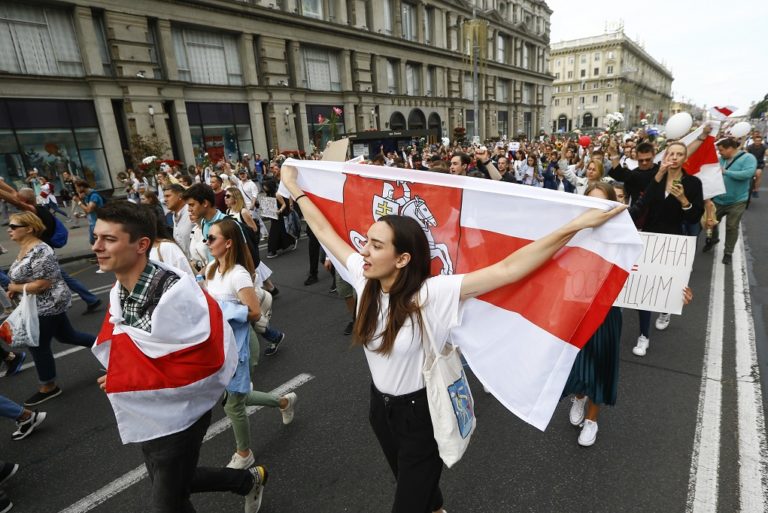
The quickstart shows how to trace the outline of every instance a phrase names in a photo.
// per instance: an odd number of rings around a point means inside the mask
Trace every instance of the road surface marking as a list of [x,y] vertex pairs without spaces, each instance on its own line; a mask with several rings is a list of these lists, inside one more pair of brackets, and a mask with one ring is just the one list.
[[722,388],[722,362],[724,319],[724,284],[725,270],[720,261],[722,257],[722,244],[719,244],[713,256],[713,267],[710,288],[708,323],[700,392],[697,413],[697,422],[689,477],[688,494],[686,505],[686,513],[716,513],[718,497]]
[[733,256],[733,272],[735,316],[736,375],[738,418],[740,504],[742,513],[764,513],[766,509],[766,489],[762,477],[767,475],[766,440],[762,392],[756,355],[755,336],[746,263],[746,258],[743,235],[739,237]]
[[[100,489],[58,513],[84,513],[93,509],[141,480],[147,476],[146,466],[142,465],[126,473]],[[302,373],[269,392],[281,396],[294,390],[313,379],[313,375]],[[203,441],[207,441],[230,428],[231,423],[228,417],[224,417],[209,427]],[[246,408],[246,414],[250,415],[264,407],[262,406],[255,406]]]

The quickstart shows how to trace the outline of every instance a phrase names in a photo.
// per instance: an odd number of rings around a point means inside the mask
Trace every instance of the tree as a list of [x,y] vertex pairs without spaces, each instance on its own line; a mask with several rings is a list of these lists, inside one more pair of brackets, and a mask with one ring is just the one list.
[[131,159],[133,167],[137,168],[142,164],[142,160],[146,157],[155,156],[159,159],[171,149],[170,145],[164,140],[155,135],[146,137],[139,134],[135,134],[131,136],[130,145],[130,150],[126,152]]
[[750,119],[757,119],[761,118],[764,114],[768,114],[768,94],[766,94],[762,101],[757,103],[752,110],[750,114]]

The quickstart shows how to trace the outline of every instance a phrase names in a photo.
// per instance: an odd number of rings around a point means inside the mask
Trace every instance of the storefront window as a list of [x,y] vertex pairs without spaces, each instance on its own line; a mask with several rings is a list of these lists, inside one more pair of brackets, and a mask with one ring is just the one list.
[[187,103],[187,111],[190,124],[190,129],[196,162],[201,163],[205,160],[205,153],[208,153],[208,159],[215,164],[221,159],[240,160],[244,153],[253,154],[253,138],[250,125],[247,104],[209,103]]
[[307,117],[308,129],[313,145],[318,149],[322,151],[329,141],[338,140],[345,132],[343,108],[337,106],[315,105],[307,105]]
[[23,163],[13,132],[9,130],[0,130],[0,175],[7,181],[15,185],[19,183],[23,183],[24,176],[25,176]]

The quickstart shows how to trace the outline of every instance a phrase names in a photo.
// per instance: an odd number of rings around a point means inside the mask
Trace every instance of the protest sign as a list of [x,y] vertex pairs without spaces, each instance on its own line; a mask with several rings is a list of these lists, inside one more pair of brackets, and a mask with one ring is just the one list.
[[641,232],[639,234],[644,244],[643,252],[629,274],[622,290],[614,303],[614,306],[665,313],[681,314],[683,305],[683,290],[688,284],[695,254],[696,238],[676,235]]
[[275,197],[270,197],[265,194],[261,194],[258,196],[259,208],[259,213],[262,218],[278,219],[278,208],[277,201]]

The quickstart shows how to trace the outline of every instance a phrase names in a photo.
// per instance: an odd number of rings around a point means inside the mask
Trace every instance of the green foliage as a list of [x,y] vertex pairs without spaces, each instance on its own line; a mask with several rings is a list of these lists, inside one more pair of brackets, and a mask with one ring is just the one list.
[[142,164],[142,160],[146,157],[151,156],[155,156],[162,160],[164,154],[171,150],[170,145],[164,140],[155,135],[149,136],[143,136],[139,134],[135,134],[131,136],[129,145],[130,149],[127,153],[131,160],[134,168],[138,168]]

